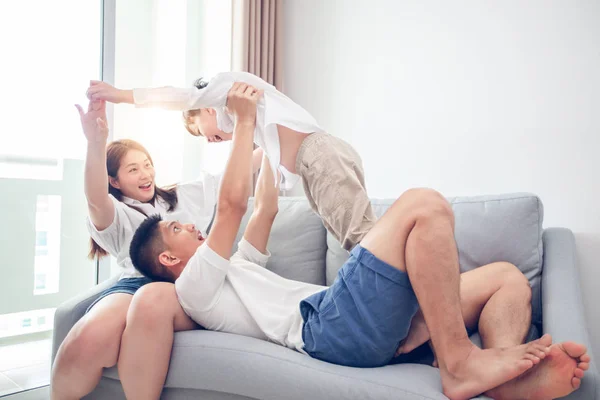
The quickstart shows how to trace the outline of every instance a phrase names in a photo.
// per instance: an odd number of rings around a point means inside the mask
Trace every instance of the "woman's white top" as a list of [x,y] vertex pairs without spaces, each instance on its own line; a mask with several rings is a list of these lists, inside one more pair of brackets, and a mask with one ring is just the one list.
[[116,257],[118,265],[123,269],[120,279],[144,276],[134,268],[129,255],[129,249],[131,241],[136,230],[146,217],[155,214],[160,214],[164,220],[177,220],[183,223],[194,223],[197,228],[205,234],[213,218],[218,197],[219,176],[204,174],[200,180],[177,185],[177,205],[173,211],[167,211],[169,204],[158,196],[154,204],[143,203],[124,196],[122,202],[109,195],[115,207],[114,218],[110,226],[101,231],[97,230],[88,215],[87,220],[87,228],[92,238],[112,256]]
[[[299,179],[298,175],[292,174],[280,164],[280,146],[277,128],[278,124],[299,132],[305,133],[324,132],[313,117],[304,109],[274,87],[255,75],[245,72],[222,72],[213,77],[205,88],[199,89],[195,87],[187,88],[166,87],[146,89],[133,89],[134,104],[141,107],[157,107],[175,110],[188,110],[206,108],[212,108],[216,110],[217,125],[220,130],[229,133],[233,132],[234,122],[232,116],[225,111],[228,93],[234,82],[244,82],[264,91],[264,96],[258,101],[254,141],[268,155],[273,172],[280,170],[283,178],[281,189],[290,189]],[[274,179],[276,183],[276,173]]]

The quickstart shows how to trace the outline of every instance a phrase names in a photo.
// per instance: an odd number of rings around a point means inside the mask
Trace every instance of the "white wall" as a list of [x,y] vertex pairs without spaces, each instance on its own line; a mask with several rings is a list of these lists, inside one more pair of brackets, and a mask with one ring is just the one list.
[[473,1],[399,1],[305,0],[284,2],[284,86],[287,94],[309,110],[329,132],[352,143],[361,153],[365,166],[368,190],[371,196],[393,198],[410,187],[421,186],[433,187],[448,196],[528,191],[540,195],[545,207],[545,226],[565,226],[576,233],[583,293],[596,352],[600,352],[600,319],[595,305],[600,304],[600,191],[597,173],[600,165],[596,155],[600,147],[600,2],[591,0]]

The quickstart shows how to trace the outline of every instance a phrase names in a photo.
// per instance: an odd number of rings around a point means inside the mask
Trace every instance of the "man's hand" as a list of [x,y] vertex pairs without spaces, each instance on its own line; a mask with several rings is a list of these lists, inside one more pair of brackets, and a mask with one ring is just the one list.
[[128,103],[133,104],[133,94],[131,90],[124,90],[118,89],[107,83],[100,81],[90,80],[90,86],[87,90],[86,95],[90,101],[102,100],[117,104],[118,103]]
[[75,105],[79,113],[84,134],[89,143],[104,143],[107,141],[109,132],[106,117],[106,101],[89,101],[88,110],[86,113],[79,104]]
[[235,82],[228,93],[226,106],[228,111],[234,116],[234,120],[236,124],[255,124],[257,103],[263,92],[243,82]]

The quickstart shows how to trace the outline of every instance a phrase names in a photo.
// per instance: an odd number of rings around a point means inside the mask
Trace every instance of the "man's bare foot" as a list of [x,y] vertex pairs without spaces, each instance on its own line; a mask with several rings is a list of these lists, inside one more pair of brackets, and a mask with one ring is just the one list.
[[530,369],[550,352],[551,339],[550,335],[544,335],[541,339],[522,345],[505,349],[491,349],[481,350],[472,344],[466,349],[465,358],[451,365],[441,356],[438,360],[442,382],[443,393],[452,400],[466,400],[505,383],[517,377]]
[[558,344],[552,345],[549,353],[543,361],[527,372],[515,379],[487,392],[486,395],[496,400],[519,400],[523,399],[532,400],[549,400],[566,396],[579,388],[585,371],[589,368],[590,357],[586,352],[585,346],[572,342],[565,342]]
[[428,329],[421,309],[420,308],[412,319],[410,328],[406,338],[401,343],[396,352],[395,357],[397,357],[402,354],[408,353],[430,340],[430,334]]

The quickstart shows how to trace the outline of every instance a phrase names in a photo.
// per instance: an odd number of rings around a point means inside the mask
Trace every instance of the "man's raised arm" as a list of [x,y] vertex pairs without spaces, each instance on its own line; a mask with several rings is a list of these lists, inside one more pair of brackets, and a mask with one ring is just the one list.
[[251,193],[251,182],[254,132],[256,121],[256,104],[262,93],[255,88],[240,82],[234,84],[228,95],[227,107],[234,116],[235,123],[232,148],[221,183],[215,220],[215,222],[205,244],[222,257],[226,259],[230,258],[232,247],[243,216],[246,212],[248,199]]
[[263,155],[262,163],[256,189],[255,202],[254,210],[247,227],[244,233],[244,237],[249,243],[263,254],[267,254],[267,245],[271,230],[272,225],[278,211],[278,202],[279,186],[273,186],[273,175],[267,155]]

